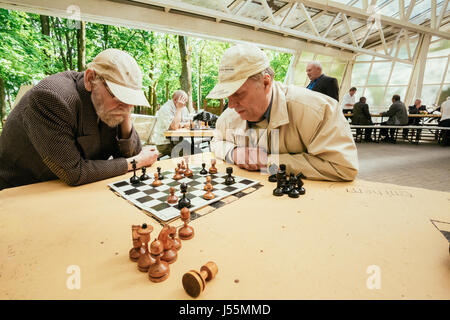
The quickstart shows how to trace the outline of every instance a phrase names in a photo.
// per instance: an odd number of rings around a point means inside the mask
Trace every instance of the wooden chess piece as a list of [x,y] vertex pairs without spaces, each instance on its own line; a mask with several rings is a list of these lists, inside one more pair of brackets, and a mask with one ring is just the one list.
[[181,170],[180,174],[184,174],[185,172],[186,167],[185,160],[182,160],[181,165]]
[[216,276],[218,272],[218,268],[215,262],[210,261],[201,267],[200,272],[195,270],[191,270],[183,275],[182,282],[183,286],[185,290],[190,296],[195,298],[199,296],[204,290],[206,286],[206,281],[210,281],[212,279]]
[[209,191],[208,190],[210,186],[212,191],[214,189],[212,184],[211,181],[211,176],[208,176],[207,175],[205,184],[204,189],[205,191]]
[[218,172],[216,166],[215,168],[216,163],[216,159],[212,159],[211,162],[211,166],[209,170],[209,173],[212,174],[216,174]]
[[180,239],[177,237],[176,236],[177,231],[176,228],[171,226],[170,228],[169,235],[172,240],[173,244],[173,248],[178,251],[180,250],[182,245]]
[[140,227],[140,225],[132,225],[132,236],[133,248],[130,249],[129,254],[129,258],[136,263],[140,256],[140,251],[141,243],[139,239],[139,236],[137,232]]
[[[183,178],[184,177],[180,174],[178,166],[176,169],[175,167],[175,175],[173,176],[173,180],[179,180]],[[179,164],[178,164],[179,166],[181,165]]]
[[215,198],[215,196],[212,192],[212,186],[213,185],[209,184],[207,186],[207,191],[203,196],[204,199],[207,200],[211,200]]
[[157,187],[161,185],[162,185],[162,183],[159,179],[159,177],[158,173],[154,173],[154,182],[153,180],[152,185],[153,187]]
[[170,204],[174,204],[178,202],[178,198],[175,194],[175,189],[174,187],[170,187],[169,190],[170,194],[167,199],[167,202]]
[[301,173],[300,173],[296,176],[297,180],[297,189],[300,195],[304,195],[306,192],[305,188],[303,187],[304,183],[303,183],[302,179],[307,178]]
[[193,175],[193,171],[190,169],[188,164],[186,164],[186,169],[184,173],[184,176],[187,177],[192,177]]
[[169,236],[170,231],[171,231],[169,226],[165,225],[162,229],[158,237],[158,240],[163,244],[164,252],[162,256],[161,255],[161,260],[165,261],[170,264],[175,262],[177,259],[177,250],[174,249],[172,240]]
[[137,263],[139,271],[143,272],[147,272],[150,266],[154,263],[155,263],[155,259],[154,258],[150,256],[148,248],[148,243],[150,240],[150,234],[153,230],[153,227],[149,225],[145,224],[143,224],[138,230],[137,232],[139,236],[139,239],[142,245],[141,246],[140,251],[141,255],[138,259]]
[[183,240],[188,240],[194,237],[194,229],[190,226],[188,224],[190,217],[190,211],[189,209],[185,207],[186,208],[182,208],[180,213],[182,221],[184,222],[184,226],[179,229],[178,232],[179,238]]
[[148,274],[151,281],[156,283],[164,281],[168,278],[170,273],[170,269],[168,263],[162,260],[161,259],[164,250],[164,246],[160,241],[155,239],[151,244],[150,248],[151,256],[155,259],[155,263],[151,265],[148,269]]
[[202,163],[202,168],[200,172],[198,172],[202,175],[205,175],[209,172],[205,169],[206,165],[205,163]]
[[177,166],[179,174],[181,175],[185,172],[184,171],[182,168],[181,163],[178,163]]

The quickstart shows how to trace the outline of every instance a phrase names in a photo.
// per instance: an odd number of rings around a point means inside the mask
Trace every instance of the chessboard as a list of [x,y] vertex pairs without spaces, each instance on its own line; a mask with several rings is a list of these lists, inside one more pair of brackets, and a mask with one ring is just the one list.
[[[175,187],[175,195],[180,199],[181,197],[180,187],[181,183],[186,183],[188,187],[186,195],[191,201],[191,220],[208,213],[221,206],[256,190],[262,186],[259,181],[235,176],[235,183],[227,186],[224,182],[227,174],[222,173],[202,175],[199,173],[202,168],[198,167],[190,167],[194,174],[190,177],[184,177],[179,180],[173,180],[174,170],[161,172],[163,179],[161,179],[162,184],[156,188],[152,186],[153,179],[144,180],[136,184],[131,184],[129,179],[115,182],[108,185],[111,190],[134,205],[141,209],[148,215],[163,223],[168,223],[180,217],[180,211],[177,207],[177,203],[173,204],[168,204],[167,199],[170,193],[170,187]],[[215,198],[211,200],[207,200],[202,197],[205,193],[204,187],[206,180],[206,176],[210,176]],[[202,208],[209,207],[201,213]]]

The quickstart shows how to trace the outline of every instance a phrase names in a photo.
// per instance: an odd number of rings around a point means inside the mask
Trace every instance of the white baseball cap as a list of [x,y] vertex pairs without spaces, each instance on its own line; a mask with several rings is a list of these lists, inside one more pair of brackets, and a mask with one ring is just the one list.
[[126,52],[116,49],[106,49],[97,55],[92,62],[87,65],[88,68],[94,70],[99,76],[103,77],[110,90],[117,98],[117,99],[126,104],[138,106],[145,106],[150,107],[149,103],[142,90],[142,74],[140,68],[134,58]]
[[213,89],[208,93],[207,98],[214,99],[222,99],[230,96],[240,88],[250,76],[254,75],[264,70],[270,66],[269,60],[266,54],[256,46],[247,44],[240,44],[229,48],[225,52],[221,60],[219,67],[219,81]]

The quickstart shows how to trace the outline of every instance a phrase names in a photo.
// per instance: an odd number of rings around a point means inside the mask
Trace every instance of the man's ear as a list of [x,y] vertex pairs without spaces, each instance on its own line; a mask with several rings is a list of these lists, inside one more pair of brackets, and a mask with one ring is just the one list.
[[85,89],[89,92],[93,91],[92,90],[92,83],[95,78],[95,71],[91,70],[92,69],[87,69],[85,72],[84,79],[84,83]]
[[272,80],[269,74],[265,74],[263,79],[264,89],[267,93],[270,90],[272,82]]

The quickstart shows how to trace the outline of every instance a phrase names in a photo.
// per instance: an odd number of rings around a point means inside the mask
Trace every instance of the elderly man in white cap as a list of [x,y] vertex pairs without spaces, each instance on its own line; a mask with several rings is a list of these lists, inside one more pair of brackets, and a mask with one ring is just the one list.
[[0,139],[0,189],[19,186],[58,178],[70,185],[79,185],[121,175],[132,169],[132,160],[137,161],[137,168],[151,165],[156,161],[158,154],[154,147],[143,149],[138,136],[132,125],[130,115],[133,105],[149,106],[142,89],[142,73],[136,61],[127,53],[116,49],[107,49],[96,56],[85,72],[67,71],[47,77],[26,93],[8,117]]
[[308,179],[338,181],[349,181],[354,179],[358,170],[357,150],[349,126],[336,100],[301,87],[292,85],[286,86],[272,79],[274,75],[265,53],[255,46],[247,45],[237,45],[230,48],[224,53],[219,68],[219,82],[209,94],[208,98],[228,98],[228,107],[219,118],[216,124],[216,134],[210,146],[216,157],[232,162],[245,169],[264,171],[285,163],[287,173],[303,173]]

